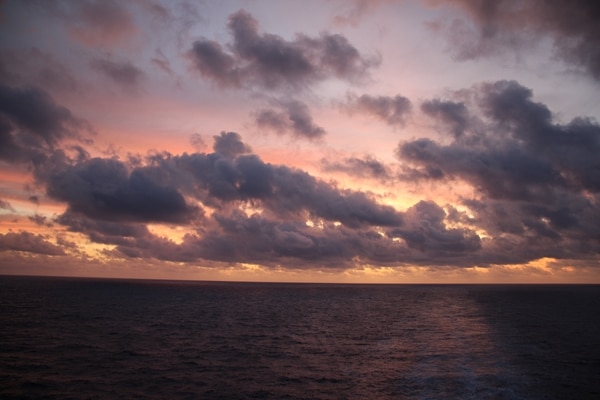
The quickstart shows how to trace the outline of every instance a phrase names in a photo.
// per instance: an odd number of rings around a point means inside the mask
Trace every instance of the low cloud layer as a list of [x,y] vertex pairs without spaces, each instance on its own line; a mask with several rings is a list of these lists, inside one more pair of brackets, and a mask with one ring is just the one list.
[[[439,181],[463,181],[468,183],[479,193],[476,198],[463,200],[463,204],[473,212],[473,220],[457,214],[454,218],[461,223],[474,222],[495,239],[490,242],[501,249],[510,246],[516,247],[512,253],[504,249],[507,262],[520,262],[537,257],[569,258],[576,254],[592,256],[600,253],[598,207],[600,200],[600,126],[593,120],[578,117],[564,125],[556,123],[551,112],[544,104],[534,101],[531,90],[513,81],[500,81],[481,85],[471,90],[472,103],[435,100],[423,104],[428,113],[447,125],[447,133],[453,140],[447,144],[424,138],[401,143],[396,151],[399,159],[413,166],[405,168],[405,178]],[[471,118],[466,118],[466,108],[471,110]]]
[[[436,121],[448,140],[420,138],[400,143],[396,151],[401,167],[401,174],[371,156],[321,162],[324,171],[337,171],[393,184],[399,180],[464,181],[473,187],[475,196],[460,200],[460,207],[423,200],[402,211],[381,202],[376,196],[365,191],[345,189],[298,169],[264,162],[236,132],[224,132],[214,137],[213,152],[180,154],[158,153],[133,161],[90,156],[85,150],[67,151],[59,146],[73,117],[38,91],[4,88],[4,95],[43,110],[37,120],[23,117],[15,103],[4,103],[3,114],[14,126],[7,137],[12,138],[22,129],[49,142],[41,158],[32,165],[36,183],[45,188],[46,195],[68,207],[54,222],[97,243],[114,246],[109,256],[124,258],[149,258],[181,262],[218,261],[290,268],[317,267],[343,269],[359,265],[441,265],[462,267],[529,262],[543,257],[566,258],[596,257],[600,251],[597,207],[600,201],[600,127],[594,121],[578,117],[565,125],[557,124],[547,106],[534,100],[530,89],[510,80],[481,84],[452,98],[423,101],[421,111]],[[63,255],[60,246],[49,243],[42,237],[25,232],[3,236],[3,250],[24,251],[50,255]],[[185,227],[188,233],[178,242],[156,234],[147,227],[151,224]],[[21,150],[35,151],[40,145],[23,141]]]
[[25,231],[18,232],[20,233],[11,232],[4,234],[0,234],[0,251],[15,251],[29,253],[57,256],[66,254],[62,248],[48,241],[47,238],[42,235],[33,234]]

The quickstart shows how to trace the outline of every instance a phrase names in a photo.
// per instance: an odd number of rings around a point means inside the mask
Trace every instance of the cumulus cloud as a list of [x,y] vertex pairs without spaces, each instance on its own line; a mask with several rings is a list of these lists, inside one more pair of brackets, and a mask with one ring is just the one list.
[[[266,163],[234,132],[222,132],[214,137],[213,152],[175,155],[160,152],[134,164],[86,155],[70,158],[59,149],[35,173],[38,183],[45,185],[49,197],[67,203],[67,210],[56,222],[86,236],[93,242],[114,246],[111,255],[124,258],[146,258],[182,262],[205,260],[224,262],[252,262],[274,267],[303,268],[308,265],[342,269],[363,263],[377,265],[442,265],[465,266],[528,262],[543,257],[568,258],[598,254],[598,244],[591,238],[598,237],[597,210],[598,192],[593,175],[580,175],[578,162],[594,170],[596,150],[592,143],[598,128],[591,122],[577,122],[562,126],[554,123],[546,107],[532,100],[531,92],[515,82],[502,81],[473,88],[473,103],[462,103],[470,114],[460,135],[453,134],[454,124],[446,124],[453,142],[443,145],[430,139],[418,139],[400,144],[398,151],[407,179],[458,179],[468,182],[478,190],[479,196],[462,199],[462,209],[429,201],[421,201],[404,211],[380,203],[375,196],[366,192],[344,189],[294,168]],[[363,157],[323,165],[329,168],[380,179],[390,177],[389,169],[375,158]],[[177,242],[150,232],[148,223],[188,226],[189,231]],[[462,110],[444,99],[430,103],[442,110]],[[561,143],[567,143],[574,154],[557,156]],[[449,116],[436,110],[430,115],[445,122]],[[540,138],[539,129],[546,129],[545,139]]]
[[[118,160],[86,157],[71,159],[58,149],[36,173],[37,183],[45,185],[49,197],[67,203],[67,211],[55,220],[70,230],[84,234],[93,242],[114,245],[116,254],[122,257],[151,257],[163,260],[180,261],[208,260],[264,263],[268,265],[280,265],[283,260],[300,268],[302,260],[315,260],[337,268],[348,268],[358,256],[366,262],[398,261],[405,246],[377,231],[403,226],[403,215],[391,206],[380,204],[374,196],[364,192],[342,189],[300,170],[266,163],[253,153],[236,132],[223,132],[214,137],[214,153],[197,153],[177,155],[157,154],[149,157],[143,165],[132,166]],[[161,223],[190,226],[192,230],[178,243],[156,235],[148,230],[147,223]],[[243,210],[249,205],[262,209],[260,213],[249,214]],[[210,216],[203,213],[200,204],[215,210]]]
[[600,7],[596,1],[580,0],[567,2],[536,0],[527,1],[509,0],[498,2],[484,2],[468,0],[434,0],[427,3],[436,5],[445,4],[457,7],[465,13],[468,19],[476,24],[478,31],[474,36],[470,30],[454,24],[451,30],[453,43],[458,44],[458,56],[467,59],[490,55],[497,52],[498,48],[510,46],[527,41],[528,37],[542,35],[551,38],[557,55],[570,64],[579,66],[593,76],[596,80],[600,79],[600,30],[597,22],[600,17]]
[[35,162],[43,152],[53,148],[61,141],[67,138],[80,138],[80,132],[89,128],[85,122],[73,116],[67,108],[57,104],[49,94],[39,88],[29,87],[16,87],[0,85],[0,145],[0,158],[9,161],[17,161],[30,160]]
[[155,221],[184,223],[200,212],[197,207],[188,204],[179,191],[168,182],[168,176],[152,166],[131,168],[126,164],[116,159],[88,158],[73,160],[67,157],[62,151],[58,150],[35,173],[37,180],[45,184],[48,196],[67,203],[70,211],[80,213],[89,217],[104,220],[143,221],[150,222]]
[[47,241],[47,238],[42,235],[38,235],[24,231],[18,232],[20,233],[10,232],[4,234],[0,234],[0,251],[15,251],[32,253],[56,256],[65,254],[64,250],[60,247]]
[[403,239],[409,248],[419,250],[426,259],[439,260],[448,260],[459,256],[463,257],[467,254],[475,254],[481,247],[480,237],[469,228],[447,228],[445,224],[446,212],[436,203],[429,201],[422,201],[409,208],[405,214],[405,225],[400,228],[396,228],[390,231],[391,237],[399,237]]
[[364,57],[343,35],[324,33],[315,39],[298,33],[294,40],[288,41],[276,35],[260,32],[259,22],[246,11],[240,10],[229,17],[228,27],[233,37],[233,42],[229,47],[231,51],[214,40],[202,39],[195,42],[188,54],[197,70],[205,77],[212,80],[222,87],[258,86],[269,89],[293,88],[297,89],[318,81],[329,78],[337,78],[352,81],[364,79],[367,75],[369,69],[379,63],[378,59]]
[[[544,104],[534,101],[531,90],[513,81],[498,81],[477,86],[471,90],[472,102],[458,107],[455,103],[449,108],[462,114],[465,106],[477,118],[459,119],[461,135],[456,133],[456,119],[438,111],[429,113],[443,122],[451,121],[447,128],[454,140],[446,145],[426,138],[402,142],[396,151],[400,160],[410,165],[405,168],[406,179],[457,180],[467,182],[477,190],[479,197],[462,200],[474,213],[475,219],[457,218],[462,223],[476,224],[494,238],[486,247],[487,259],[494,259],[498,262],[522,262],[545,256],[567,258],[577,254],[597,254],[600,250],[596,239],[600,231],[597,224],[600,195],[600,162],[597,156],[600,151],[600,126],[594,121],[579,117],[566,124],[556,123],[551,112]],[[509,247],[518,245],[521,250],[510,253]],[[448,102],[435,101],[424,104],[448,104]]]
[[412,109],[411,103],[409,99],[400,95],[392,96],[372,96],[364,94],[359,97],[350,95],[345,108],[352,113],[357,112],[373,116],[384,121],[390,125],[398,125],[403,126]]
[[240,154],[249,153],[252,151],[250,146],[243,142],[241,137],[238,133],[234,132],[221,132],[219,135],[213,136],[214,142],[213,148],[214,152],[226,157],[226,158],[231,159]]
[[316,139],[325,135],[325,130],[321,127],[315,124],[311,115],[308,107],[305,103],[298,101],[282,101],[276,103],[276,109],[265,109],[258,111],[255,115],[255,120],[258,127],[272,130],[280,134],[288,133],[297,138]]
[[456,137],[462,135],[468,124],[469,117],[467,108],[462,102],[446,101],[438,99],[434,99],[423,102],[420,109],[426,114],[441,122],[445,125],[450,128],[450,132]]

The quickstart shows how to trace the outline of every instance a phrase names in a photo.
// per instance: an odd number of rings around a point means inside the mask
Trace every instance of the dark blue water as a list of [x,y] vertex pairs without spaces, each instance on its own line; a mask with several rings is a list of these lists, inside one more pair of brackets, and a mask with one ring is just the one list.
[[600,399],[600,286],[547,286],[323,285],[130,281],[50,278],[0,277],[0,399],[123,399],[140,398],[173,399],[589,399]]

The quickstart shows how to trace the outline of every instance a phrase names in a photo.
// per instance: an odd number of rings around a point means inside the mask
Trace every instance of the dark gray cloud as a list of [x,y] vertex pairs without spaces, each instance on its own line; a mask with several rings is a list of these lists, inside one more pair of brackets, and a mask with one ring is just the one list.
[[44,158],[45,153],[56,147],[60,142],[67,138],[82,138],[81,132],[90,132],[90,127],[83,121],[73,116],[71,112],[66,108],[57,104],[49,94],[39,88],[29,87],[13,87],[0,84],[0,145],[0,159],[13,162],[18,161],[31,161],[35,163]]
[[[207,261],[256,263],[270,267],[347,269],[357,264],[386,265],[469,266],[527,262],[544,257],[567,258],[595,257],[600,252],[597,204],[600,200],[598,181],[598,125],[591,121],[577,119],[565,126],[555,123],[548,108],[532,99],[532,92],[515,82],[503,81],[476,86],[463,103],[440,99],[429,102],[428,114],[449,131],[451,142],[439,143],[430,139],[417,139],[400,144],[397,153],[405,166],[404,177],[412,179],[464,180],[475,188],[475,196],[461,199],[461,208],[422,200],[403,212],[387,205],[368,192],[344,189],[297,169],[263,162],[235,132],[222,132],[214,137],[213,152],[176,155],[157,153],[131,163],[109,158],[92,158],[83,151],[71,157],[59,149],[34,169],[37,183],[45,186],[49,197],[67,203],[67,211],[55,220],[70,230],[87,236],[93,242],[115,246],[110,255],[125,258],[150,258],[179,262]],[[390,170],[376,159],[365,157],[324,164],[327,168],[378,179],[389,180]],[[149,231],[147,223],[183,224],[190,230],[178,243]],[[456,120],[462,124],[458,135]]]
[[358,112],[368,114],[376,117],[391,125],[404,125],[408,116],[412,110],[412,106],[409,99],[400,95],[392,96],[372,96],[364,94],[359,97],[350,96],[346,108],[351,112]]
[[190,248],[194,246],[206,258],[219,261],[238,262],[255,262],[270,266],[282,266],[286,268],[305,268],[309,265],[337,269],[343,269],[351,267],[353,263],[359,260],[375,264],[383,263],[392,260],[396,261],[402,257],[402,247],[394,242],[369,229],[353,229],[343,226],[337,226],[327,223],[318,228],[308,226],[301,220],[275,220],[256,214],[250,216],[237,212],[229,214],[221,214],[214,216],[219,226],[201,238],[189,237],[184,246]]
[[[456,135],[454,123],[446,126],[455,139],[447,145],[424,138],[401,143],[397,150],[398,158],[411,165],[405,169],[407,179],[457,180],[468,182],[477,190],[478,196],[472,199],[463,199],[464,204],[474,212],[475,218],[452,213],[457,222],[478,226],[494,238],[485,246],[483,259],[495,262],[523,262],[542,257],[569,258],[578,254],[596,254],[600,251],[598,222],[600,193],[600,127],[595,121],[577,118],[566,124],[556,123],[550,110],[543,104],[534,101],[530,90],[513,81],[499,81],[478,86],[471,91],[472,103],[464,104],[476,118],[465,120],[460,135]],[[431,115],[447,123],[448,115],[434,111]],[[511,246],[520,250],[511,252]],[[428,103],[442,104],[447,102]]]
[[[307,259],[331,268],[349,268],[358,258],[370,263],[399,262],[410,259],[409,249],[377,230],[403,226],[403,215],[392,207],[378,203],[373,196],[363,192],[339,189],[335,185],[318,179],[303,171],[265,163],[256,155],[249,153],[249,148],[235,132],[224,132],[214,137],[214,153],[196,153],[177,156],[158,154],[150,157],[144,166],[131,167],[115,159],[83,158],[72,160],[59,151],[49,158],[41,171],[37,171],[38,183],[45,183],[49,197],[68,203],[68,210],[55,220],[72,231],[84,234],[93,242],[116,246],[113,255],[126,258],[150,258],[183,262],[205,260],[240,262],[258,262],[268,266],[281,266],[284,262],[286,268],[305,268]],[[151,233],[146,225],[149,221],[192,225],[197,232],[186,235],[179,244]],[[192,199],[218,210],[210,216],[203,216],[182,199]],[[248,214],[241,211],[247,204],[262,209],[262,213]],[[311,220],[315,223],[309,226],[306,220]]]
[[206,39],[196,41],[188,54],[200,73],[223,87],[258,86],[269,89],[290,88],[299,88],[317,81],[333,77],[353,81],[365,78],[369,68],[377,65],[379,60],[365,58],[343,35],[323,33],[319,38],[312,38],[298,34],[294,40],[288,41],[276,35],[260,32],[258,22],[247,11],[241,10],[229,16],[228,27],[233,37],[230,52],[217,42]]
[[[173,155],[158,153],[133,167],[116,160],[82,157],[73,161],[57,150],[37,175],[38,181],[46,184],[48,196],[67,203],[69,209],[55,221],[85,235],[92,241],[116,246],[111,254],[125,258],[151,258],[181,262],[208,260],[223,262],[255,262],[267,266],[292,268],[319,267],[343,269],[358,263],[381,265],[442,265],[465,266],[523,262],[546,256],[559,258],[581,254],[594,254],[598,245],[580,238],[599,234],[593,222],[594,205],[579,196],[555,197],[551,204],[530,200],[516,200],[500,196],[462,201],[474,215],[469,215],[450,206],[443,207],[430,201],[422,201],[403,212],[378,202],[375,197],[365,192],[342,189],[300,170],[263,162],[235,132],[223,132],[215,137],[214,152]],[[192,230],[178,243],[152,233],[146,225],[149,221],[190,226]],[[383,173],[380,164],[355,162],[355,166],[371,168],[374,173]],[[216,211],[207,216],[200,212],[200,204]],[[475,230],[482,230],[495,239],[481,239]],[[468,129],[457,140],[464,140],[472,131]],[[513,250],[514,245],[527,245],[526,249]],[[242,210],[248,206],[258,211],[251,213]],[[543,249],[552,244],[552,250]]]
[[421,106],[421,110],[449,127],[453,135],[457,137],[463,134],[468,125],[468,121],[469,117],[467,108],[462,102],[446,101],[438,99],[432,99],[434,100],[425,101]]
[[49,145],[54,145],[58,141],[66,136],[73,136],[81,124],[71,113],[68,109],[56,104],[50,95],[40,89],[32,88],[13,87],[0,84],[0,114],[10,123],[19,130],[40,138]]
[[60,247],[47,241],[43,235],[38,235],[24,231],[18,232],[20,233],[10,232],[4,234],[0,234],[0,251],[15,251],[32,253],[56,256],[65,254],[64,250]]
[[[537,196],[544,197],[546,191],[559,187],[568,190],[590,190],[596,193],[600,188],[599,163],[597,153],[600,149],[598,138],[600,134],[600,126],[590,119],[576,118],[563,126],[554,122],[550,111],[545,105],[532,101],[532,91],[513,81],[500,81],[495,83],[485,84],[474,90],[477,100],[473,108],[478,110],[485,129],[477,125],[466,134],[456,137],[450,145],[442,145],[430,139],[419,139],[404,143],[398,149],[398,155],[404,160],[414,162],[420,166],[418,172],[424,176],[436,178],[457,177],[467,180],[488,196],[495,198],[526,199]],[[437,171],[435,176],[427,171]],[[440,119],[446,119],[445,115],[440,115]]]
[[474,58],[495,53],[499,47],[504,47],[527,41],[528,37],[542,35],[550,37],[553,41],[556,52],[561,58],[570,63],[581,67],[593,76],[596,80],[600,79],[600,29],[597,24],[600,17],[600,4],[595,0],[557,1],[533,0],[528,1],[512,0],[494,1],[455,0],[434,1],[434,4],[449,4],[457,7],[465,12],[466,16],[476,24],[479,31],[474,41],[469,30],[453,30],[452,41],[458,48],[458,55],[462,58]]
[[238,133],[234,132],[221,132],[219,136],[214,136],[214,143],[213,148],[215,152],[226,157],[227,158],[231,159],[240,154],[249,153],[252,151],[249,145],[243,142],[241,137]]
[[349,175],[366,178],[370,178],[385,181],[391,179],[393,175],[389,167],[382,162],[371,156],[366,156],[362,158],[351,157],[338,161],[334,161],[332,162],[326,159],[321,159],[321,166],[323,171],[334,172],[343,172]]
[[45,164],[36,170],[35,174],[38,181],[46,185],[47,194],[54,199],[67,202],[69,211],[83,214],[91,218],[104,220],[141,221],[151,222],[155,221],[175,223],[185,223],[200,213],[199,208],[188,204],[179,191],[168,182],[168,176],[159,169],[151,166],[134,168],[130,168],[122,162],[114,159],[90,158],[71,160],[59,149],[48,160]]
[[138,68],[129,62],[128,61],[118,62],[106,59],[93,59],[91,65],[119,86],[125,89],[135,89],[139,86],[144,75],[143,71]]
[[381,226],[386,227],[402,225],[402,215],[391,206],[381,205],[366,193],[358,191],[340,190],[329,184],[319,180],[304,172],[288,168],[280,165],[274,171],[274,180],[276,187],[274,191],[278,196],[267,199],[266,203],[275,211],[284,217],[301,210],[309,211],[310,215],[330,221],[337,221],[349,227],[372,226]]
[[212,80],[222,87],[239,87],[241,84],[239,68],[235,57],[225,52],[219,43],[211,40],[199,40],[194,43],[191,51],[188,53],[197,69],[203,76]]
[[311,217],[340,223],[352,227],[365,225],[384,226],[395,226],[401,223],[401,215],[391,207],[378,204],[372,197],[365,193],[338,189],[330,184],[320,180],[303,171],[292,169],[285,166],[276,166],[263,162],[257,155],[237,153],[233,159],[231,154],[226,156],[217,151],[217,145],[224,136],[218,136],[215,145],[215,153],[207,154],[198,153],[186,154],[161,161],[161,168],[172,168],[170,182],[179,182],[178,185],[202,202],[213,207],[222,207],[227,203],[244,201],[255,202],[267,210],[280,218],[307,218]]
[[302,102],[298,101],[283,101],[276,104],[277,109],[263,109],[256,113],[255,118],[256,124],[261,128],[272,130],[280,134],[288,133],[298,138],[317,139],[325,135],[325,130],[321,127],[315,124],[310,113],[308,106]]
[[475,254],[481,247],[481,240],[477,234],[468,228],[460,228],[448,229],[445,224],[446,213],[439,205],[430,201],[420,201],[404,213],[405,223],[404,227],[392,229],[389,236],[402,238],[408,247],[420,251],[426,259],[434,260],[439,259],[446,259],[454,257],[463,257],[467,254]]

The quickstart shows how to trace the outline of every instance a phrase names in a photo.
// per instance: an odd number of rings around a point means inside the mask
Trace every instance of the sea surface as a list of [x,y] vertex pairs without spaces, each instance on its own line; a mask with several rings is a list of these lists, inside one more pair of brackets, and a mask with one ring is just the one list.
[[0,399],[441,399],[600,399],[600,285],[365,285],[223,283],[20,277],[0,277]]

